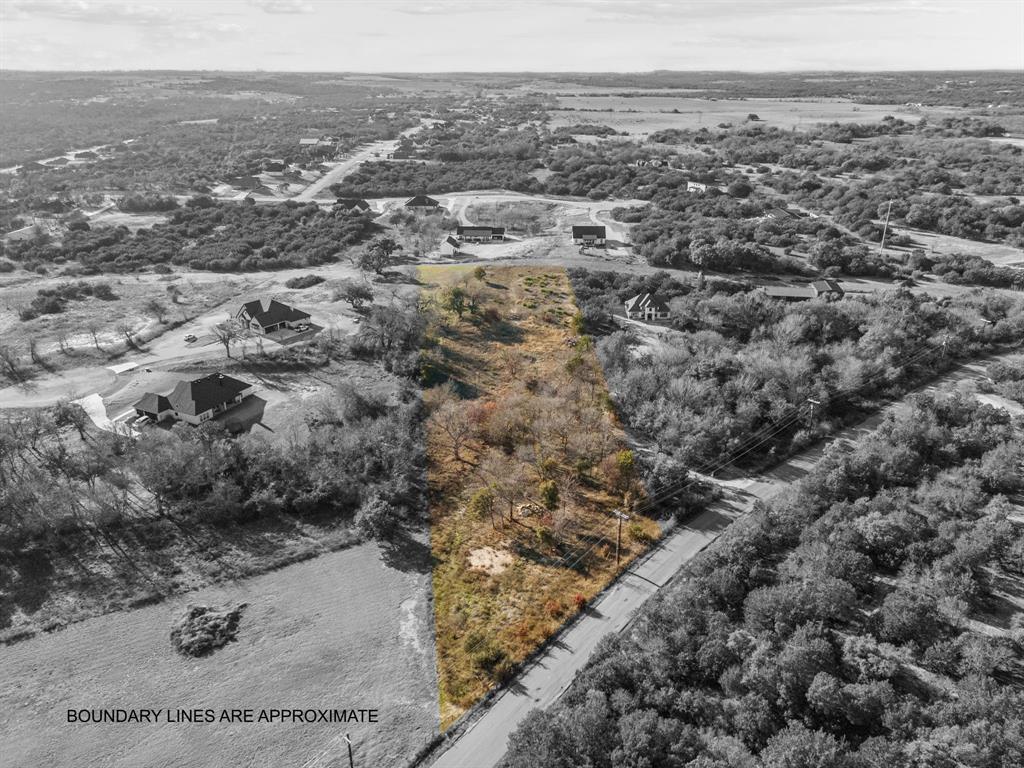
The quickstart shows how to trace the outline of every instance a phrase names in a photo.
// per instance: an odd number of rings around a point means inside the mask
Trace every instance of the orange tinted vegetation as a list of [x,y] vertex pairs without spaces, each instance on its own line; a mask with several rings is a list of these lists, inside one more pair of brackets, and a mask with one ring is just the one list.
[[[438,660],[442,723],[445,728],[604,587],[615,575],[616,510],[640,493],[624,434],[611,411],[604,379],[589,339],[575,331],[576,307],[565,271],[553,268],[489,267],[483,273],[468,267],[423,267],[424,303],[430,319],[423,358],[425,401],[429,413],[427,439]],[[660,534],[657,522],[639,516],[624,528],[620,567],[624,567]]]

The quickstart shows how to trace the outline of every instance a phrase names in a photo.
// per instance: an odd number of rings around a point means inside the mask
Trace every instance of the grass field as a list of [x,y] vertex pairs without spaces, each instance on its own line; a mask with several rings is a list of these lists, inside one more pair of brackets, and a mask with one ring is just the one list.
[[[0,686],[0,739],[3,765],[60,768],[176,768],[183,765],[217,768],[299,766],[315,768],[348,765],[342,732],[351,734],[357,766],[403,766],[438,729],[426,539],[425,531],[409,553],[382,552],[375,544],[363,545],[226,586],[203,589],[164,603],[91,619],[61,631],[0,648],[0,661],[5,671]],[[88,724],[66,724],[67,708],[376,708],[381,712],[378,724]],[[188,603],[232,605],[247,602],[236,640],[209,656],[197,659],[178,656],[169,643],[170,625]]]
[[[431,538],[442,727],[448,726],[612,579],[616,571],[614,509],[622,504],[624,491],[635,492],[635,483],[615,462],[626,444],[625,436],[607,406],[607,393],[597,360],[586,341],[571,329],[576,307],[564,269],[525,267],[488,268],[483,280],[461,267],[420,267],[419,276],[428,297],[441,298],[458,286],[476,301],[476,312],[461,319],[446,316],[429,331],[425,359],[428,385],[446,381],[460,395],[428,390],[428,478],[432,521]],[[622,568],[660,534],[657,522],[638,516],[624,528]],[[494,496],[490,511],[468,501],[481,491]],[[554,485],[557,500],[545,495]]]
[[548,203],[540,201],[503,201],[497,202],[481,201],[472,203],[466,208],[465,216],[471,223],[488,226],[505,226],[509,234],[522,235],[534,235],[554,227],[556,223],[555,211],[559,206],[555,203]]
[[739,124],[751,113],[757,114],[764,125],[781,128],[808,128],[820,122],[877,122],[887,115],[915,122],[921,117],[921,113],[912,111],[901,105],[869,105],[834,99],[812,101],[764,99],[715,100],[669,96],[643,96],[633,97],[592,95],[588,96],[558,96],[559,107],[565,110],[552,112],[551,128],[583,123],[599,124],[634,135],[645,135],[656,131],[674,128],[686,129],[713,128],[721,123]]

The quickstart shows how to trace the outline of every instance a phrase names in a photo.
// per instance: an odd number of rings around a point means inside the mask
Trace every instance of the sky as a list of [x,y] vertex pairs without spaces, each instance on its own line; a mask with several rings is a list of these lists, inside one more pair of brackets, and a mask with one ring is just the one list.
[[61,70],[223,70],[395,72],[508,71],[803,70],[996,69],[1024,69],[1024,0],[0,0],[0,69]]

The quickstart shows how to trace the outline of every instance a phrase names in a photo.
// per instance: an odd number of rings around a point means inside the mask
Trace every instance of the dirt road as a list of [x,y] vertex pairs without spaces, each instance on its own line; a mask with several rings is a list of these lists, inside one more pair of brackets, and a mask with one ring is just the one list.
[[[749,511],[756,501],[773,498],[809,472],[832,443],[855,441],[875,430],[888,412],[907,407],[906,397],[823,442],[754,477],[725,481],[707,478],[722,485],[726,498],[668,534],[651,554],[634,563],[551,648],[524,670],[432,764],[432,768],[488,768],[497,764],[503,756],[509,736],[532,709],[547,707],[558,699],[584,665],[601,638],[625,628],[640,606],[728,527],[731,522]],[[912,393],[970,387],[984,377],[984,368],[996,360],[1020,356],[1020,352],[1003,354],[962,365]],[[1009,404],[1011,410],[1020,408],[1018,404]],[[990,402],[992,396],[981,395]]]

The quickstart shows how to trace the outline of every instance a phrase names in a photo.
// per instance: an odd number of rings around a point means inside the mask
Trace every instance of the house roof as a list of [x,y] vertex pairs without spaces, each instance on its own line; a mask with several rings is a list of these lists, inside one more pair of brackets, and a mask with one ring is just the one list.
[[157,414],[171,409],[171,404],[166,396],[150,392],[146,392],[139,401],[134,404],[133,408],[149,413]]
[[439,205],[438,201],[426,195],[419,195],[412,198],[405,203],[405,207],[435,207]]
[[669,312],[669,307],[663,298],[649,293],[645,293],[632,297],[625,302],[626,312],[642,312],[647,309],[650,308],[657,312]]
[[816,294],[813,288],[806,286],[790,286],[765,286],[761,289],[767,296],[775,298],[785,298],[806,299],[813,298]]
[[578,238],[591,236],[601,238],[606,238],[606,227],[593,225],[579,225],[572,227],[572,238]]
[[299,145],[315,145],[319,142],[319,138],[299,138]]
[[244,303],[242,309],[249,317],[259,323],[263,328],[283,322],[298,322],[309,318],[311,314],[273,299],[259,299]]
[[456,248],[461,247],[459,241],[449,234],[445,239],[444,243],[452,246]]
[[369,203],[364,199],[350,198],[337,198],[335,205],[348,209],[357,208],[364,211],[369,209],[370,207]]
[[465,236],[478,237],[484,236],[488,237],[495,233],[500,234],[504,232],[504,228],[495,228],[488,226],[457,226],[457,234]]
[[203,377],[189,381],[180,381],[166,398],[174,410],[180,414],[196,416],[223,404],[230,402],[240,393],[252,385],[248,383],[220,373],[214,373]]
[[824,280],[818,280],[810,283],[811,287],[818,293],[837,293],[841,295],[845,293],[841,286],[835,280],[828,279]]

